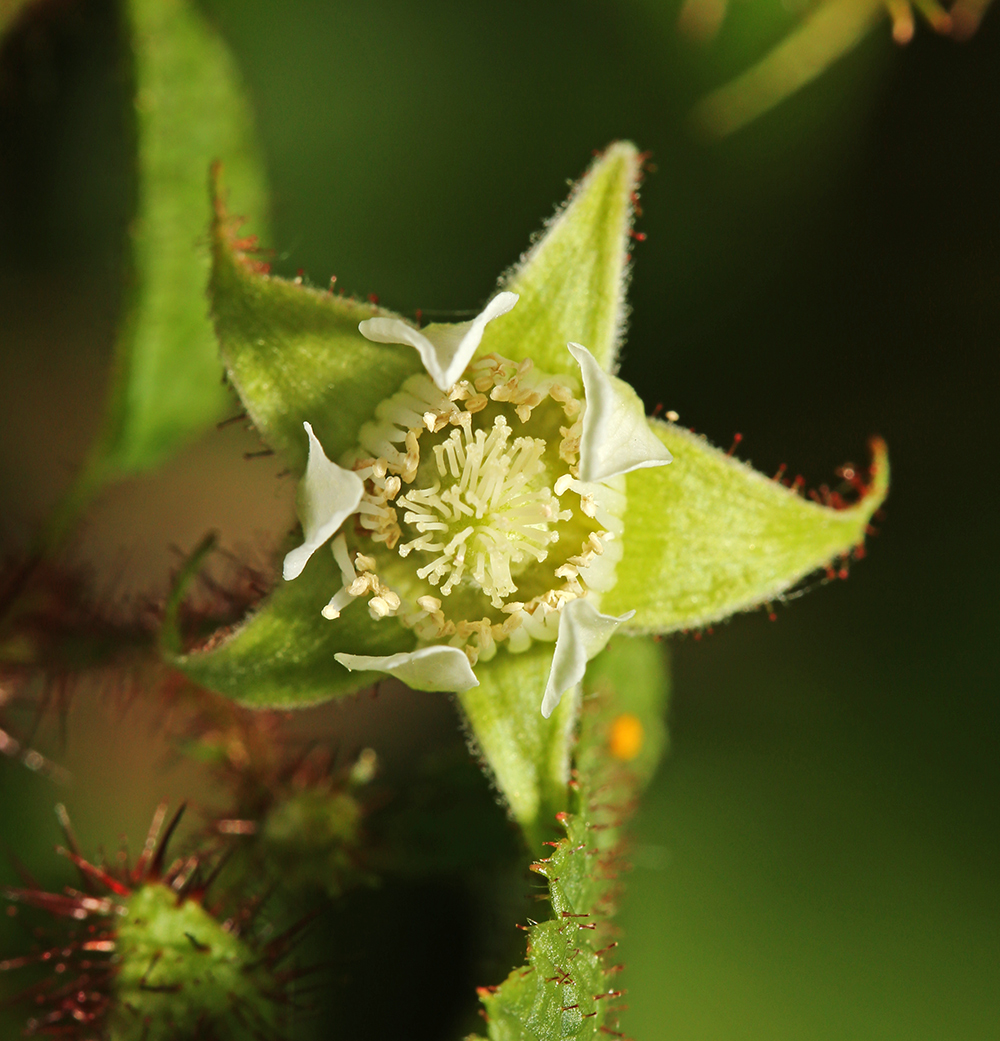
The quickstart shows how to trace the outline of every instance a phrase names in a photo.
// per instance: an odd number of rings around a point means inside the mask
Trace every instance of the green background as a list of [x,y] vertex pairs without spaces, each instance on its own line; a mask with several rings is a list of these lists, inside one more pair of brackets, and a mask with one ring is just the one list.
[[[673,7],[648,0],[519,2],[214,0],[204,6],[234,48],[252,90],[274,193],[275,269],[368,295],[400,311],[450,316],[476,309],[598,147],[619,136],[635,139],[657,166],[644,185],[623,373],[652,407],[660,403],[723,446],[741,431],[740,453],[768,472],[783,462],[818,486],[846,459],[863,462],[869,434],[888,439],[895,481],[880,532],[851,576],[778,610],[774,624],[759,612],[704,635],[673,640],[672,750],[638,820],[622,942],[631,1009],[624,1025],[640,1041],[888,1041],[979,1041],[999,1037],[997,519],[994,469],[1000,293],[1000,15],[988,15],[977,39],[961,47],[921,29],[908,50],[895,49],[885,25],[820,81],[730,141],[707,146],[688,134],[684,116],[705,89],[741,69],[790,23],[764,0],[737,5],[719,40],[705,52],[676,40]],[[52,1],[7,41],[0,59],[0,475],[0,530],[8,547],[21,545],[71,474],[97,424],[118,301],[122,234],[129,212],[128,144],[110,4]],[[5,840],[37,869],[54,837],[48,805],[67,797],[88,847],[136,827],[137,809],[110,812],[117,795],[76,789],[69,798],[7,760],[0,762],[0,814]],[[275,480],[230,461],[215,434],[172,466],[179,529],[141,537],[166,544],[220,523],[206,488]],[[126,586],[154,586],[164,578],[130,543],[140,513],[126,494],[94,560],[116,560]],[[389,1001],[371,1012],[371,1036],[452,1037],[453,1013],[443,995],[417,1028],[401,1025]],[[428,949],[455,960],[451,934],[398,895]],[[406,728],[448,726],[446,706],[408,702]],[[151,765],[128,804],[153,806],[163,790]],[[289,523],[288,498],[266,502],[273,527]],[[397,996],[412,988],[395,962],[389,977]],[[401,721],[383,713],[378,722],[388,742]]]

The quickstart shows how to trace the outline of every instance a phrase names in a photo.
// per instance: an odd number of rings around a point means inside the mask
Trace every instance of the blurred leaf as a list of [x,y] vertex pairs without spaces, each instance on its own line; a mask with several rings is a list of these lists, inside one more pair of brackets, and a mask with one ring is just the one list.
[[171,662],[198,683],[253,708],[298,708],[354,692],[385,678],[383,673],[350,672],[333,658],[337,651],[355,652],[360,645],[373,654],[389,654],[413,649],[416,638],[393,617],[375,622],[366,611],[351,611],[332,621],[322,617],[321,610],[342,582],[331,553],[319,551],[296,582],[280,582],[263,607],[229,633],[215,634],[206,650],[171,656]]
[[849,553],[863,541],[870,518],[888,493],[889,467],[885,446],[880,440],[873,443],[872,481],[859,502],[849,507],[824,506],[807,499],[708,444],[706,440],[672,424],[651,420],[652,428],[675,457],[671,466],[634,471],[627,475],[627,508],[623,558],[617,567],[617,584],[602,600],[602,610],[615,614],[635,609],[636,615],[621,631],[663,632],[702,626],[763,603],[777,600],[792,586],[812,572]]
[[17,17],[33,0],[0,0],[0,36],[15,22]]
[[503,288],[520,294],[519,303],[510,314],[487,327],[477,356],[494,351],[515,361],[530,357],[539,368],[552,373],[565,372],[578,378],[579,368],[566,349],[567,342],[583,343],[606,370],[614,371],[626,316],[625,295],[635,197],[642,175],[642,157],[631,142],[616,142],[599,156],[549,223],[538,241],[500,282]]
[[588,665],[584,683],[585,698],[591,698],[576,755],[578,769],[589,776],[598,774],[602,768],[602,758],[610,754],[611,759],[627,764],[627,772],[617,780],[636,794],[650,782],[667,748],[666,710],[670,684],[666,647],[652,637],[618,637],[612,639],[607,648]]
[[242,251],[221,201],[216,199],[217,215],[213,230],[213,267],[210,291],[215,327],[228,373],[259,433],[270,446],[282,452],[298,472],[303,471],[308,448],[302,421],[310,421],[329,458],[336,459],[355,444],[360,425],[373,416],[377,403],[394,393],[407,377],[423,370],[418,354],[411,348],[370,342],[358,332],[358,322],[377,315],[392,316],[391,311],[266,275]]
[[858,44],[885,12],[884,0],[828,0],[816,7],[806,16],[801,25],[749,70],[714,91],[699,103],[693,114],[696,125],[711,137],[722,137],[739,129],[776,105],[818,76],[831,64]]
[[[480,988],[491,1041],[550,1041],[554,1039],[596,1039],[613,1035],[621,1005],[615,983],[617,969],[611,952],[616,945],[610,919],[615,909],[621,863],[622,828],[638,793],[650,777],[664,745],[663,716],[667,691],[667,673],[660,650],[652,641],[617,639],[588,669],[570,812],[559,816],[567,835],[554,844],[553,855],[532,865],[532,869],[547,880],[554,917],[528,929],[527,965],[514,970],[500,986]],[[635,755],[623,757],[615,739],[616,727],[624,715],[644,721],[650,740],[644,755],[640,739]]]
[[[918,11],[935,31],[962,41],[975,33],[992,0],[957,0],[948,10],[937,0],[821,0],[804,15],[800,25],[749,69],[711,93],[696,106],[693,115],[696,126],[710,137],[720,138],[745,126],[811,82],[856,46],[886,15],[892,20],[892,36],[897,43],[905,45],[913,39]],[[714,34],[726,12],[726,0],[686,0],[679,21],[680,30],[702,40]]]
[[490,792],[482,771],[470,759],[467,748],[456,733],[454,746],[427,754],[383,808],[366,819],[366,834],[374,836],[366,853],[366,864],[379,873],[419,877],[454,874],[467,876],[471,871],[512,866],[521,874],[522,848],[518,832],[498,809],[494,792]]
[[131,226],[130,282],[116,346],[116,360],[105,428],[77,489],[76,499],[84,499],[102,483],[153,467],[232,410],[231,399],[224,386],[205,294],[209,274],[207,180],[211,161],[222,159],[240,206],[257,215],[266,212],[265,179],[253,135],[251,111],[229,51],[197,10],[185,0],[130,0],[126,5],[135,91],[137,207]]

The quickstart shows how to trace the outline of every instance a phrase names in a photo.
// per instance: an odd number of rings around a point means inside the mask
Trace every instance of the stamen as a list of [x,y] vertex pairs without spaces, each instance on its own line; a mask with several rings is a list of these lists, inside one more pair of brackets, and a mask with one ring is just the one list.
[[354,567],[351,562],[347,549],[345,535],[339,534],[333,541],[331,545],[334,558],[340,569],[344,586],[329,602],[322,610],[322,615],[326,618],[331,620],[339,617],[342,610],[354,600],[354,595],[350,593],[348,588],[356,581],[357,575]]
[[[582,404],[564,378],[536,372],[529,360],[516,363],[491,354],[476,361],[467,375],[443,394],[427,376],[411,377],[397,394],[383,402],[359,436],[361,449],[354,466],[366,486],[354,529],[358,538],[386,548],[375,553],[357,553],[352,566],[341,537],[334,554],[351,568],[341,568],[344,585],[327,606],[332,618],[355,597],[367,596],[369,612],[376,619],[395,614],[424,642],[444,640],[465,651],[471,663],[490,659],[503,641],[514,654],[527,648],[533,640],[555,641],[563,605],[579,597],[595,596],[613,585],[615,565],[621,558],[623,486],[580,482],[578,467]],[[377,566],[386,566],[388,549],[405,558],[419,554],[411,570],[392,569],[394,591],[376,575]],[[463,604],[466,617],[449,617],[445,603]],[[479,596],[482,614],[467,617]],[[528,581],[532,592],[513,600]],[[555,443],[547,442],[551,430],[560,430]],[[535,409],[546,415],[535,428]]]

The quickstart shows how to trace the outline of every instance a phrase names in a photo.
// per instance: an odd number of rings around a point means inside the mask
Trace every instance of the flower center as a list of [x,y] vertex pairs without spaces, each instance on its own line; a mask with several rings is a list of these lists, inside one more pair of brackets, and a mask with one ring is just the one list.
[[377,408],[375,420],[361,428],[358,447],[344,460],[366,483],[356,524],[334,540],[333,548],[345,585],[323,612],[334,618],[353,598],[366,594],[372,617],[395,615],[424,641],[446,639],[464,648],[472,661],[493,655],[497,642],[508,641],[511,651],[525,650],[533,639],[555,640],[562,604],[582,596],[595,597],[614,582],[614,567],[621,555],[622,480],[586,484],[577,477],[582,405],[568,379],[536,372],[529,360],[518,364],[492,354],[474,363],[464,378],[443,394],[426,375],[414,376]]
[[547,444],[541,438],[519,437],[511,441],[512,430],[503,415],[497,415],[489,432],[466,425],[432,448],[438,478],[430,488],[415,489],[399,497],[398,504],[406,509],[402,520],[420,532],[418,537],[399,546],[400,557],[420,549],[435,556],[416,571],[417,576],[440,588],[441,594],[447,597],[468,573],[497,609],[518,589],[513,577],[531,560],[541,563],[560,534],[549,529],[552,520],[568,521],[573,517],[570,510],[561,510],[552,489],[544,483],[547,472],[542,458]]

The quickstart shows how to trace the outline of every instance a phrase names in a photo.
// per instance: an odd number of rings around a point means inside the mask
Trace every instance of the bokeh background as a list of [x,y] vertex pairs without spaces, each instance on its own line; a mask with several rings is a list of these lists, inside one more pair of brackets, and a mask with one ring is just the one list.
[[[813,85],[734,137],[710,144],[691,134],[686,115],[702,93],[744,68],[794,23],[793,14],[770,0],[736,4],[715,43],[701,48],[677,39],[671,0],[515,0],[500,6],[445,0],[206,0],[204,7],[235,51],[252,92],[273,189],[275,269],[369,295],[402,312],[453,315],[476,309],[598,148],[619,136],[634,139],[656,164],[643,188],[623,373],[643,395],[724,446],[742,432],[739,452],[767,472],[783,463],[818,486],[845,460],[863,463],[870,434],[888,439],[895,482],[878,535],[851,575],[776,610],[738,618],[707,635],[673,639],[672,749],[635,825],[634,868],[623,913],[629,1034],[645,1041],[977,1041],[1000,1037],[1000,900],[998,894],[997,498],[994,475],[1000,322],[1000,11],[987,16],[977,38],[961,46],[922,30],[907,50],[894,47],[885,24]],[[0,526],[7,548],[22,546],[71,477],[98,425],[120,292],[122,237],[129,213],[129,154],[114,10],[105,0],[50,0],[5,43],[0,59]],[[160,472],[109,491],[94,508],[74,549],[111,597],[163,590],[175,545],[187,549],[210,527],[241,552],[265,555],[292,520],[291,491],[273,460],[242,460],[253,438],[230,427],[206,438]],[[56,837],[51,803],[67,802],[87,848],[139,833],[160,795],[180,795],[190,779],[163,759],[149,717],[73,707],[63,754],[78,779],[68,793],[7,760],[0,761],[0,817],[4,841],[43,875]],[[379,743],[403,761],[423,739],[454,725],[445,700],[401,695],[344,710],[350,741]],[[424,910],[427,951],[444,952],[449,938]],[[397,1036],[412,1036],[386,1003],[371,1014]],[[445,1014],[425,1036],[451,1036]],[[388,996],[408,984],[388,972]]]

